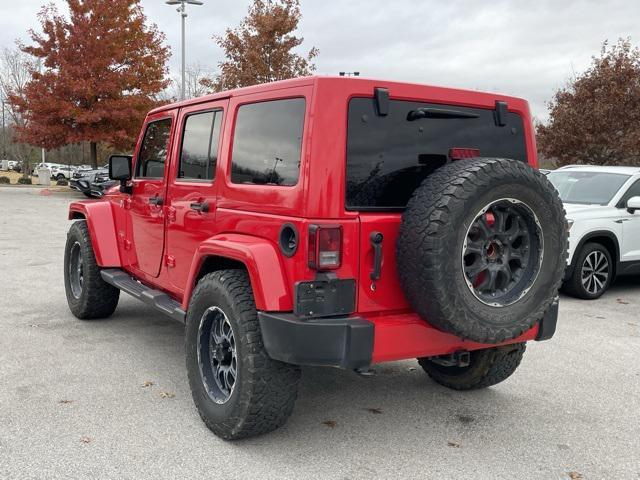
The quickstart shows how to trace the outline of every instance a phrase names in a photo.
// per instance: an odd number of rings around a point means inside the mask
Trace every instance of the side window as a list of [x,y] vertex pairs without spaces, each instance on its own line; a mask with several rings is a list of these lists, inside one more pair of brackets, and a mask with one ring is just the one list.
[[164,174],[164,169],[171,129],[172,120],[168,118],[157,121],[148,124],[138,156],[136,168],[136,178],[163,178]]
[[627,191],[623,196],[618,204],[618,208],[626,208],[627,201],[631,198],[635,196],[640,196],[640,180],[638,180],[633,184],[631,185]]
[[295,98],[241,105],[237,113],[233,145],[231,181],[235,183],[292,186],[298,182],[300,165],[301,149],[305,108],[305,98]]
[[188,180],[214,180],[218,153],[218,145],[223,114],[220,110],[189,115],[186,119],[184,129],[180,160],[178,171],[178,178]]

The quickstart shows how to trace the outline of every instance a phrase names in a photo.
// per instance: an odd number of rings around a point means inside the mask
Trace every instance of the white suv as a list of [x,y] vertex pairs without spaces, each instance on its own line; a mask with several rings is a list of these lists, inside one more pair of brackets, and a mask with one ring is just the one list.
[[565,207],[569,228],[569,253],[563,288],[568,293],[579,298],[592,299],[600,297],[607,289],[617,275],[640,274],[640,168],[632,167],[605,167],[584,165],[563,167],[549,173],[548,177],[558,191]]

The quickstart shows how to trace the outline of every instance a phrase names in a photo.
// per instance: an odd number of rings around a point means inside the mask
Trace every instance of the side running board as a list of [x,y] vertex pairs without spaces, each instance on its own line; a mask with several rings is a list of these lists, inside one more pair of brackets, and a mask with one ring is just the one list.
[[146,286],[142,284],[125,272],[119,269],[102,269],[101,274],[104,281],[113,286],[152,306],[157,310],[185,324],[186,312],[182,309],[180,304],[165,293]]

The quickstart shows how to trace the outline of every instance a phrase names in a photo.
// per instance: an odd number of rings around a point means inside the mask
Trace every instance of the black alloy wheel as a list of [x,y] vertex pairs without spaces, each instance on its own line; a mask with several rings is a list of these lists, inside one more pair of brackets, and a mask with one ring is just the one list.
[[84,276],[83,261],[81,247],[79,242],[75,242],[71,248],[70,255],[69,253],[70,260],[68,264],[69,283],[71,292],[74,298],[80,299],[82,292]]
[[462,266],[468,287],[476,298],[485,304],[494,307],[503,307],[515,303],[527,293],[537,278],[543,258],[543,241],[539,222],[532,209],[523,202],[512,198],[504,198],[493,202],[485,207],[478,213],[468,229],[462,252]]
[[227,402],[233,392],[237,377],[237,357],[236,344],[233,329],[225,313],[219,307],[215,306],[206,310],[201,319],[198,334],[198,360],[201,379],[210,398],[215,402],[221,404]]

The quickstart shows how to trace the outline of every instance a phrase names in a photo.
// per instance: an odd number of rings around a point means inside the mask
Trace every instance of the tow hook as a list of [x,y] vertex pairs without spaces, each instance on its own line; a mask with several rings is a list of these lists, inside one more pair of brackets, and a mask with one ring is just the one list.
[[461,350],[448,355],[442,355],[428,358],[430,361],[439,365],[447,367],[453,367],[451,366],[462,367],[466,367],[470,365],[470,352],[468,351]]

